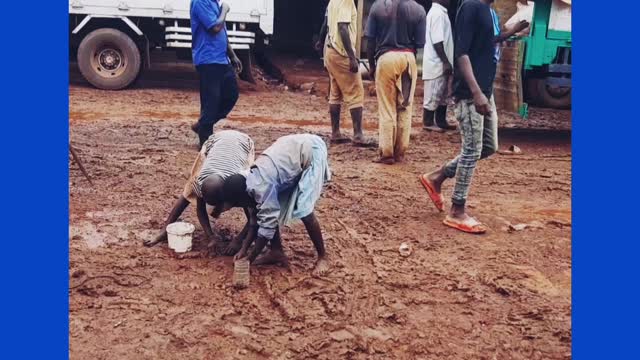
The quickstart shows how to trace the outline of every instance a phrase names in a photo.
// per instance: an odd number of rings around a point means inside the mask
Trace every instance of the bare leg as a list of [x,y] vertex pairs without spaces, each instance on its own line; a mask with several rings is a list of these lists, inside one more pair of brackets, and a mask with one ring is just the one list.
[[314,269],[313,274],[317,276],[323,276],[328,272],[329,268],[329,262],[326,255],[325,249],[324,242],[321,230],[320,225],[313,211],[311,214],[302,219],[302,220],[318,254],[318,259]]
[[441,193],[442,184],[447,178],[445,174],[445,172],[444,167],[441,168],[428,174],[427,173],[427,178],[437,193]]
[[153,239],[148,239],[143,241],[143,245],[149,247],[153,246],[161,242],[167,241],[166,226],[178,220],[181,215],[188,206],[190,202],[182,196],[180,196],[176,201],[170,213],[165,221],[163,225],[163,230]]

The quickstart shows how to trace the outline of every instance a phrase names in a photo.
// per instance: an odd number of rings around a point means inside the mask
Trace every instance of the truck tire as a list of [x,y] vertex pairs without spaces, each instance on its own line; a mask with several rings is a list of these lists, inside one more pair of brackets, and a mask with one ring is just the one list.
[[527,82],[527,88],[531,104],[558,109],[569,109],[571,106],[571,88],[554,88],[547,86],[547,85],[544,79],[529,79]]
[[93,31],[84,37],[78,48],[78,63],[80,71],[84,78],[95,87],[106,90],[119,90],[125,88],[135,81],[141,70],[141,55],[139,49],[133,40],[125,33],[115,29],[107,28],[101,28]]

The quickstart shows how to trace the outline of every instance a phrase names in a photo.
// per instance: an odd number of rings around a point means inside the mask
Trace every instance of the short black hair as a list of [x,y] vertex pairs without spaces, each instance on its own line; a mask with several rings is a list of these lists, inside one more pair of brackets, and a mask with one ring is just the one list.
[[218,175],[209,175],[202,183],[201,188],[202,196],[206,203],[213,205],[217,205],[223,203],[223,192],[224,180]]
[[226,179],[223,188],[223,193],[224,201],[235,204],[242,201],[248,197],[246,184],[246,177],[240,174],[234,174]]

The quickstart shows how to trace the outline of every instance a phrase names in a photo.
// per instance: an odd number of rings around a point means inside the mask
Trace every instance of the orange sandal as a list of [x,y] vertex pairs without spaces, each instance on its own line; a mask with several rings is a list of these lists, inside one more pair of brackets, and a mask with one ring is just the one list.
[[445,225],[463,232],[473,234],[483,234],[487,232],[487,227],[475,219],[470,217],[467,221],[461,222],[447,215],[443,222]]
[[434,204],[436,208],[440,211],[444,211],[444,204],[443,199],[441,194],[437,193],[427,178],[426,178],[424,174],[419,176],[419,180],[427,192],[430,198]]

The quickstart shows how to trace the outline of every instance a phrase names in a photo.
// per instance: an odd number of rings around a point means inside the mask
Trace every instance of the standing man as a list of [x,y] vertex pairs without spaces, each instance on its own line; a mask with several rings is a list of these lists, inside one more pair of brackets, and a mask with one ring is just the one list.
[[427,15],[426,22],[426,43],[424,49],[423,64],[424,98],[423,124],[425,130],[430,131],[442,132],[456,128],[448,124],[446,119],[447,109],[447,101],[449,80],[453,73],[453,61],[454,49],[451,24],[447,10],[450,0],[434,0],[432,6]]
[[[354,135],[353,142],[355,146],[368,146],[371,142],[364,138],[362,127],[364,94],[363,82],[359,70],[359,61],[356,55],[355,45],[357,38],[357,10],[353,0],[330,0],[318,43],[316,49],[324,49],[324,61],[330,77],[329,113],[331,118],[332,130],[331,143],[341,143],[350,142],[349,138],[342,135],[340,128],[341,105],[344,103],[349,109],[353,124]],[[323,45],[326,39],[327,44]]]
[[225,24],[226,16],[230,9],[227,4],[220,4],[218,0],[191,0],[190,10],[192,37],[192,53],[193,61],[200,78],[200,98],[201,108],[199,121],[191,127],[199,135],[200,148],[213,132],[213,126],[221,119],[225,118],[234,106],[238,98],[238,87],[234,70],[231,65],[241,72],[241,63],[231,48],[228,39]]
[[493,101],[488,100],[492,97],[493,85],[497,63],[495,50],[496,38],[494,31],[494,23],[490,5],[495,0],[465,0],[460,6],[456,17],[455,42],[455,58],[456,64],[454,94],[457,100],[455,107],[456,118],[459,122],[462,139],[461,154],[434,172],[420,176],[420,180],[437,208],[442,211],[444,207],[441,192],[442,183],[447,179],[456,177],[452,200],[452,207],[444,221],[445,225],[465,232],[478,234],[486,232],[487,228],[481,223],[467,214],[465,206],[473,174],[478,160],[483,159],[493,154],[498,149],[497,114]]
[[371,76],[375,78],[379,112],[379,143],[380,157],[376,162],[390,165],[396,162],[402,162],[409,144],[414,96],[417,78],[416,51],[425,46],[426,13],[423,7],[413,0],[376,0],[370,11],[365,33],[368,38],[368,54]]

